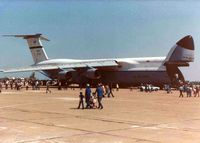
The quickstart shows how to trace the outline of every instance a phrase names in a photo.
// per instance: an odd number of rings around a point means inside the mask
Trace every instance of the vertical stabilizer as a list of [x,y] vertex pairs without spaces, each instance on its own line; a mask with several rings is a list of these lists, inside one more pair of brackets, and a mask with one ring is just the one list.
[[165,60],[167,64],[182,64],[190,62],[193,62],[194,60],[194,43],[193,39],[191,35],[187,35],[189,36],[186,36],[180,40],[172,47]]
[[41,39],[42,40],[50,41],[48,39],[41,36],[43,34],[36,34],[34,35],[5,35],[3,36],[8,36],[21,37],[27,40],[28,45],[30,50],[31,51],[34,62],[36,64],[42,61],[44,61],[48,59],[47,55],[42,45]]
[[165,67],[166,65],[167,72],[172,82],[172,84],[179,86],[182,81],[184,84],[185,80],[184,77],[182,73],[178,67],[185,66],[189,66],[189,63],[194,61],[194,49],[195,51],[194,43],[193,39],[191,35],[187,35],[178,41],[171,49],[166,58],[164,62]]

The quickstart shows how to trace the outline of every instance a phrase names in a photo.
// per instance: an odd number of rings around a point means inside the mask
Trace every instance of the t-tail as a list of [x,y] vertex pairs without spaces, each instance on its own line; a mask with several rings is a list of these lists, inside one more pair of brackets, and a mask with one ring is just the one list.
[[10,36],[22,38],[27,40],[28,45],[30,50],[31,51],[34,62],[36,64],[42,61],[48,60],[48,57],[43,47],[41,40],[49,41],[48,39],[42,36],[42,34],[36,34],[32,35],[3,35],[6,36]]
[[186,36],[180,40],[172,47],[165,60],[164,61],[164,65],[166,66],[167,72],[169,76],[171,79],[172,83],[177,85],[181,82],[180,81],[184,82],[185,80],[183,75],[179,69],[178,67],[187,66],[189,66],[189,62],[193,62],[194,60],[194,42],[192,36],[188,35],[189,36]]
[[193,62],[194,60],[194,42],[192,36],[188,35],[189,36],[186,36],[180,40],[172,47],[165,60],[165,65],[169,65],[170,63],[170,65],[174,64],[172,65],[185,66],[189,66],[189,62]]

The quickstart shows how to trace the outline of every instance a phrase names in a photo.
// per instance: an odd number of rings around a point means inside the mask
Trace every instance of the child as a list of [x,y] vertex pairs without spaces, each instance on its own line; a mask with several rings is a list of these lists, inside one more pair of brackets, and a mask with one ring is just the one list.
[[91,100],[91,104],[92,108],[97,108],[96,102],[97,104],[97,98],[95,92],[93,92],[92,95]]
[[82,109],[84,109],[84,104],[83,100],[84,96],[81,91],[79,97],[80,101],[79,99],[79,104],[77,109],[80,109],[81,104],[82,105]]

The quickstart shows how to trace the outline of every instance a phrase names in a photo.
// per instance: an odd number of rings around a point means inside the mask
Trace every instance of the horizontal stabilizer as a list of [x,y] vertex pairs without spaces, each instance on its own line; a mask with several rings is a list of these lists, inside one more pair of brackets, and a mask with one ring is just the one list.
[[40,38],[41,40],[50,41],[50,40],[42,36],[42,34],[35,34],[31,35],[27,34],[29,35],[4,35],[2,36],[10,37],[14,37],[27,39],[30,38]]

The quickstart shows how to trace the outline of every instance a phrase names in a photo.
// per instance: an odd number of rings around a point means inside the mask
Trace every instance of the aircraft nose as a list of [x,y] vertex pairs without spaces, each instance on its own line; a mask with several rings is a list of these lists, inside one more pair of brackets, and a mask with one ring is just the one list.
[[190,50],[194,50],[194,43],[193,39],[191,35],[187,35],[189,36],[186,36],[177,42],[176,44],[182,47]]

